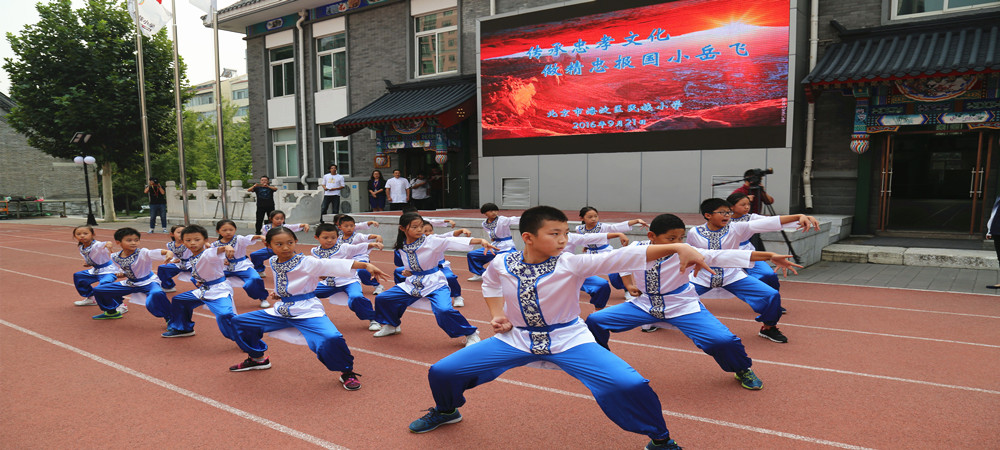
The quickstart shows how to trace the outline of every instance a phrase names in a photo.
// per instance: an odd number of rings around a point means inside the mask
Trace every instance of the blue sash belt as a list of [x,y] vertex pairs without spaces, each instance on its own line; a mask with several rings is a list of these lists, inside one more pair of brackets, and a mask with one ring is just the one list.
[[532,327],[526,326],[522,327],[520,326],[516,327],[516,328],[532,332],[551,332],[555,330],[573,325],[577,323],[579,320],[578,318],[568,322],[559,324],[551,325],[540,327]]
[[249,258],[246,256],[243,257],[229,260],[230,265],[231,264],[235,264],[237,263],[245,260]]
[[153,273],[152,272],[141,278],[129,279],[127,280],[132,283],[136,283],[144,281],[152,277]]
[[204,288],[206,288],[223,282],[227,280],[225,276],[215,279],[206,281],[201,285]]
[[436,266],[431,269],[423,271],[411,271],[413,276],[424,276],[432,274],[441,271],[439,267]]
[[740,246],[746,245],[751,243],[751,240],[747,240],[739,243]]
[[589,251],[596,252],[610,247],[610,245],[609,244],[605,244],[599,247],[587,247]]
[[659,293],[647,293],[647,296],[655,295],[664,296],[674,295],[684,291],[685,290],[689,287],[691,283],[687,282],[685,283],[679,287],[669,292],[661,294]]
[[287,303],[291,303],[302,300],[306,300],[311,298],[315,298],[315,292],[309,292],[309,293],[287,296],[282,296],[280,301]]
[[92,267],[95,269],[99,269],[107,267],[113,263],[110,260],[106,262],[101,264],[97,264],[95,263]]
[[512,240],[512,237],[498,237],[491,240],[494,242],[500,242]]

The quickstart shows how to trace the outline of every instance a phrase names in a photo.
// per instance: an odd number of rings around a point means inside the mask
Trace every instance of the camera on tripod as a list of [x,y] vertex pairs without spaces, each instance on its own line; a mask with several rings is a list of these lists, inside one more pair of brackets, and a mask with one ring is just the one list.
[[752,186],[759,186],[764,176],[774,173],[773,168],[763,169],[758,168],[747,170],[744,175],[744,180],[748,182]]

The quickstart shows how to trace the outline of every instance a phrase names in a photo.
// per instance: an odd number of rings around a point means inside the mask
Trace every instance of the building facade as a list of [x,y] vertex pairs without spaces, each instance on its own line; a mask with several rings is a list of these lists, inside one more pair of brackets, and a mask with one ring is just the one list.
[[[220,82],[221,87],[220,96],[224,104],[228,103],[237,107],[234,122],[245,122],[249,116],[249,83],[247,74],[224,79]],[[214,120],[216,111],[215,98],[215,81],[211,80],[194,85],[190,88],[192,96],[184,105],[185,110],[197,113],[202,120]]]

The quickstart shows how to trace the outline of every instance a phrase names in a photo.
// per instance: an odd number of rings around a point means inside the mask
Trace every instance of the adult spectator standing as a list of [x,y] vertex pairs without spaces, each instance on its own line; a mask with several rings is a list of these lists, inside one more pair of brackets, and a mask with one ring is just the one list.
[[443,207],[444,179],[441,169],[435,166],[431,168],[431,174],[429,178],[429,195],[430,197],[428,209],[436,209],[440,207]]
[[155,224],[157,215],[161,218],[162,232],[167,233],[166,206],[165,190],[159,183],[157,178],[151,178],[145,188],[144,193],[148,194],[149,199],[150,217],[150,226],[149,233],[155,233]]
[[774,198],[768,195],[761,184],[762,178],[757,169],[750,169],[744,172],[744,184],[731,193],[741,193],[747,195],[751,203],[750,213],[756,214],[760,214],[761,208],[761,200],[765,204],[773,204]]
[[410,199],[411,192],[409,180],[401,177],[400,169],[393,170],[393,177],[386,182],[386,188],[390,204],[390,210],[395,211],[397,210],[402,211],[407,205]]
[[383,177],[381,171],[376,169],[372,173],[371,177],[368,182],[369,201],[371,210],[376,212],[384,210],[386,201],[386,181]]
[[426,210],[431,209],[429,206],[430,200],[428,191],[429,185],[424,173],[419,172],[411,182],[411,195],[414,208],[415,206],[419,210]]
[[329,168],[329,173],[324,175],[322,181],[322,186],[324,190],[324,197],[321,208],[321,212],[320,223],[323,223],[323,217],[326,213],[328,205],[332,205],[332,214],[339,214],[341,189],[345,186],[345,181],[343,176],[338,173],[336,164],[331,164]]
[[274,197],[274,193],[277,189],[277,187],[270,185],[269,177],[265,176],[261,176],[259,181],[246,191],[255,193],[256,199],[256,219],[255,226],[256,234],[261,234],[261,229],[265,216],[275,209]]

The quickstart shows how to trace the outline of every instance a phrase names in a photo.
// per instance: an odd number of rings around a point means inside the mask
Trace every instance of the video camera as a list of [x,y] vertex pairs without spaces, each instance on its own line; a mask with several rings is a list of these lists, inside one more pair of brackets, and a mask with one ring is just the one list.
[[774,173],[773,168],[763,169],[757,168],[747,170],[744,175],[744,180],[748,182],[753,186],[758,186],[761,182],[764,176]]

